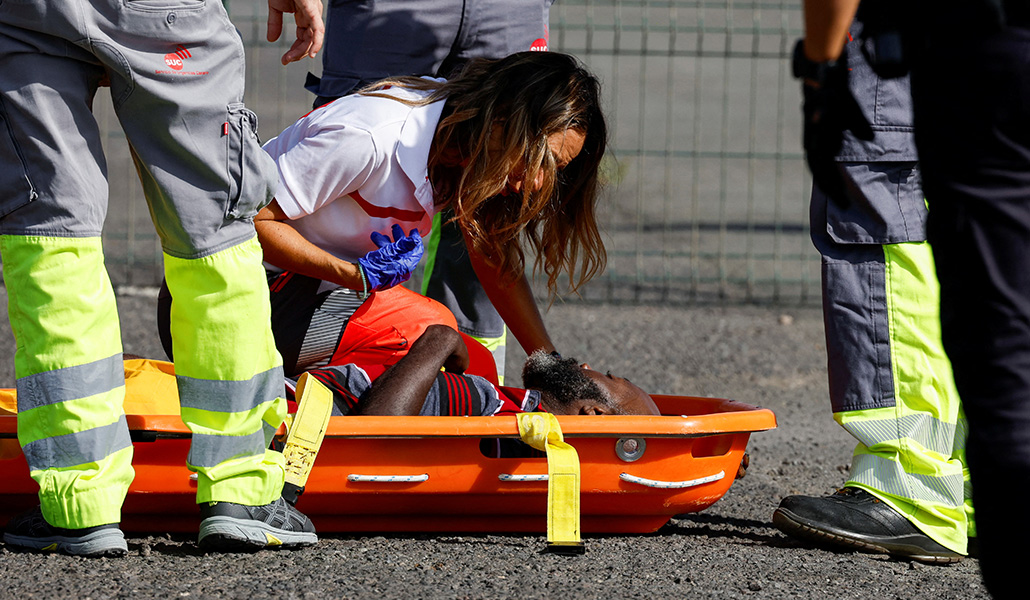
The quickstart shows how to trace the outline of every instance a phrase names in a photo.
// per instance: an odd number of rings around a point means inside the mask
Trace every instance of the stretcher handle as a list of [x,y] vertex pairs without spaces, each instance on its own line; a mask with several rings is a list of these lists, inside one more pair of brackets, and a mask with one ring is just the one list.
[[720,480],[725,477],[725,472],[721,471],[713,475],[691,480],[674,482],[648,479],[631,475],[624,472],[620,474],[619,478],[624,481],[635,483],[648,487],[667,489],[675,489],[692,487]]
[[526,474],[522,475],[502,473],[497,476],[500,481],[525,482],[545,482],[549,480],[549,476],[546,474]]
[[351,482],[375,482],[398,483],[415,483],[427,481],[429,478],[429,474],[413,475],[371,475],[349,474],[346,479]]

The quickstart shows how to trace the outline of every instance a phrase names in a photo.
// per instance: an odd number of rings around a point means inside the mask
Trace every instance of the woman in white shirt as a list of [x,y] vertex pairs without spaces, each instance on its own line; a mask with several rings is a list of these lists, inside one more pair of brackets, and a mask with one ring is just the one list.
[[[567,273],[573,291],[603,269],[606,259],[595,217],[599,165],[606,146],[607,128],[600,107],[599,82],[571,56],[548,52],[523,52],[498,60],[474,60],[452,80],[405,77],[388,79],[309,113],[264,145],[279,167],[280,187],[275,199],[255,219],[269,274],[273,308],[273,328],[288,373],[336,362],[361,344],[380,344],[399,357],[428,324],[433,310],[441,310],[438,321],[453,325],[453,317],[441,305],[394,285],[408,276],[422,253],[420,235],[428,233],[434,213],[450,207],[466,239],[474,268],[494,305],[524,349],[554,351],[524,273],[526,248],[536,254],[535,269],[546,273],[550,295],[556,295],[559,277]],[[359,318],[386,324],[387,342],[363,330],[361,341],[344,343],[347,331]],[[391,234],[395,241],[379,236],[380,251],[370,238],[373,233]],[[378,260],[359,264],[361,258],[378,251]],[[406,316],[404,308],[410,304],[422,307]]]

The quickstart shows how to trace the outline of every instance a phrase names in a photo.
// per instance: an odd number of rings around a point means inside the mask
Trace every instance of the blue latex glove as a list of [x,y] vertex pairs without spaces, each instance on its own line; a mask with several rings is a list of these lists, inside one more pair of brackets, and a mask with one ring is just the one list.
[[371,232],[371,240],[379,247],[357,260],[367,279],[370,289],[378,291],[387,289],[407,281],[418,264],[424,252],[423,242],[418,229],[413,229],[406,237],[400,225],[394,224],[392,227],[393,241],[379,232]]

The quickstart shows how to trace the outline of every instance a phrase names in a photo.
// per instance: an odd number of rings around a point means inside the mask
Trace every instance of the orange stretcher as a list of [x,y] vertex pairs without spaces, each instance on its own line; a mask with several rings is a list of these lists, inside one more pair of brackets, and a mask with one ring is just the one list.
[[[496,439],[520,438],[516,417],[381,417],[347,416],[332,417],[298,507],[313,520],[319,532],[545,532],[547,501],[547,458],[490,458]],[[703,510],[721,498],[746,467],[746,446],[751,433],[776,428],[773,412],[725,399],[678,396],[652,396],[664,416],[558,416],[566,441],[576,448],[580,458],[582,532],[587,533],[643,533],[655,531],[675,515]],[[175,384],[166,367],[151,361],[140,370],[127,364],[126,415],[134,443],[135,478],[124,504],[122,526],[126,531],[196,531],[200,519],[195,503],[196,484],[185,464],[191,435],[171,402],[149,403],[147,395],[168,395],[159,387]],[[38,503],[37,491],[17,441],[14,393],[0,389],[0,523]]]

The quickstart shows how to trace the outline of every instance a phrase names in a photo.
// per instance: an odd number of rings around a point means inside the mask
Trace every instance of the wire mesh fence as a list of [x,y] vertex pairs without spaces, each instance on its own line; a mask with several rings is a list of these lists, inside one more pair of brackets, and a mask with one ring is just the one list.
[[[577,55],[602,81],[613,149],[607,162],[607,185],[600,212],[609,260],[608,269],[568,301],[693,303],[699,302],[810,303],[818,298],[819,260],[808,239],[808,197],[810,186],[800,148],[799,88],[789,75],[789,52],[802,27],[800,0],[710,0],[558,0],[551,9],[550,49]],[[111,206],[104,237],[109,269],[116,287],[151,287],[161,280],[161,253],[131,160],[108,98],[102,93],[95,104],[110,168]],[[266,140],[311,108],[313,96],[302,88],[307,71],[320,74],[320,61],[307,60],[283,68],[278,61],[288,44],[265,42],[266,3],[262,0],[229,0],[226,4],[247,48],[247,104],[259,115],[261,136]]]

